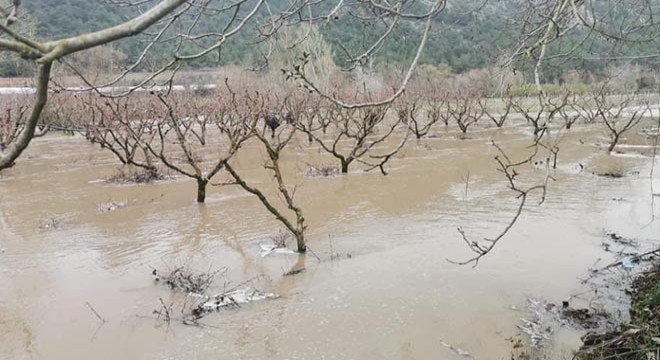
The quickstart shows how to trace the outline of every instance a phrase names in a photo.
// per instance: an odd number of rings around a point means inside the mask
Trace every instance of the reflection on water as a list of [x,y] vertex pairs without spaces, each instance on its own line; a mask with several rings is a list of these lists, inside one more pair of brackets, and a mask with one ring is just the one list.
[[[581,286],[577,278],[602,255],[599,244],[604,230],[648,240],[660,229],[650,222],[650,201],[647,158],[605,156],[590,145],[599,137],[587,128],[577,128],[563,138],[559,167],[545,205],[528,207],[508,237],[476,269],[454,266],[445,260],[470,257],[455,228],[460,224],[473,236],[489,236],[501,230],[517,205],[496,171],[489,139],[493,135],[505,148],[520,149],[529,143],[528,135],[514,128],[476,132],[466,141],[443,132],[436,138],[411,142],[394,162],[389,176],[355,171],[347,175],[324,178],[305,178],[299,164],[312,161],[332,162],[314,150],[293,152],[287,160],[288,175],[298,187],[296,194],[309,222],[309,246],[323,261],[306,256],[304,273],[294,276],[281,276],[292,268],[302,266],[295,255],[259,257],[259,244],[278,231],[278,225],[256,200],[235,187],[212,186],[205,206],[194,203],[194,183],[178,179],[147,185],[110,185],[100,181],[117,169],[112,157],[86,144],[83,139],[52,136],[34,141],[26,158],[0,178],[0,262],[0,357],[59,359],[182,359],[394,359],[461,358],[442,343],[469,351],[477,359],[507,358],[510,348],[506,338],[515,334],[528,296],[561,300]],[[201,269],[228,267],[228,280],[235,284],[258,276],[258,286],[281,295],[279,299],[246,305],[239,310],[218,312],[204,319],[205,328],[173,324],[169,328],[149,317],[160,301],[176,295],[152,283],[150,269],[180,265]],[[237,160],[250,181],[269,184],[259,169],[262,153],[249,150]],[[639,169],[642,175],[613,179],[594,176],[590,172],[615,166],[627,171]],[[124,201],[128,206],[106,213],[97,212],[99,203]],[[99,322],[84,303],[89,302],[108,322],[99,328]],[[331,261],[331,253],[352,254]]]

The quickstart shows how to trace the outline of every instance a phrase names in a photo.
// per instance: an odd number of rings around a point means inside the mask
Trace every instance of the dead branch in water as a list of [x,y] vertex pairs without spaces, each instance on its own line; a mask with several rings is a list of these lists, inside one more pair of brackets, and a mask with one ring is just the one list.
[[513,217],[507,224],[503,231],[493,238],[485,238],[481,241],[471,240],[460,225],[457,229],[461,235],[462,239],[471,251],[477,255],[464,261],[446,260],[454,264],[461,265],[473,264],[473,268],[477,266],[480,259],[492,251],[500,240],[510,231],[518,220],[528,200],[528,196],[535,191],[541,191],[541,199],[539,205],[544,202],[546,194],[547,182],[549,175],[546,174],[546,178],[542,184],[532,186],[525,188],[519,186],[517,182],[517,177],[519,174],[516,167],[526,164],[530,164],[533,160],[538,151],[538,146],[535,146],[535,151],[528,157],[518,162],[513,162],[505,152],[492,140],[492,145],[497,149],[500,154],[495,156],[495,160],[498,164],[498,170],[503,173],[507,180],[509,189],[516,193],[515,198],[519,200],[517,209]]
[[103,323],[104,323],[108,321],[102,317],[92,306],[89,302],[86,302],[87,307],[91,310],[96,317]]
[[620,266],[624,264],[624,260],[627,260],[634,263],[649,255],[657,255],[660,253],[660,249],[656,248],[656,249],[632,256],[632,257],[619,260],[616,261],[604,267],[599,269],[596,269],[590,270],[594,273],[596,273],[604,271],[610,269],[614,267]]
[[162,281],[173,290],[180,290],[192,293],[204,293],[212,284],[217,274],[224,274],[227,270],[227,268],[222,268],[215,271],[209,271],[197,274],[195,274],[192,270],[185,267],[178,267],[168,274],[161,276],[157,269],[153,269],[152,274],[157,282]]
[[162,307],[158,310],[154,310],[153,313],[157,315],[159,320],[162,316],[165,322],[169,323],[172,318],[171,317],[171,312],[173,305],[174,304],[170,304],[169,306],[165,304],[162,298],[159,298],[160,303]]

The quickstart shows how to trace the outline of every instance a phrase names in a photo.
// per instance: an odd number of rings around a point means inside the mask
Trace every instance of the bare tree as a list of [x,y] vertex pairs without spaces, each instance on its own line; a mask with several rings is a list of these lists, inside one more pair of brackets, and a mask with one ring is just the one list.
[[483,114],[493,122],[498,128],[502,127],[509,116],[513,106],[512,100],[513,96],[508,92],[506,98],[502,99],[504,107],[503,110],[498,109],[494,110],[493,109],[489,110],[488,105],[490,99],[485,97],[479,100],[479,105]]
[[544,94],[541,94],[535,97],[535,101],[524,105],[526,98],[520,99],[515,99],[511,98],[508,100],[511,104],[512,108],[524,118],[528,124],[532,126],[534,138],[537,140],[541,139],[547,131],[549,126],[552,121],[568,104],[568,95],[564,95],[554,99],[549,97]]
[[476,255],[466,260],[461,261],[447,260],[453,263],[461,265],[472,264],[475,268],[481,259],[492,251],[513,227],[518,220],[530,197],[533,193],[537,192],[541,193],[540,199],[538,205],[541,205],[545,200],[548,181],[551,178],[546,175],[542,183],[529,186],[520,185],[520,182],[518,178],[520,173],[518,169],[533,162],[538,153],[539,147],[534,147],[531,154],[527,157],[519,161],[512,160],[499,145],[492,141],[492,145],[497,149],[498,153],[494,158],[498,165],[498,170],[502,173],[506,180],[507,186],[513,193],[518,202],[518,205],[512,218],[506,225],[503,230],[493,237],[485,238],[482,240],[471,240],[462,227],[458,227],[458,231],[466,245]]
[[[544,201],[550,175],[550,158],[553,154],[555,167],[560,137],[551,136],[551,123],[555,115],[560,114],[569,105],[568,94],[552,99],[546,92],[544,85],[548,78],[543,71],[548,62],[579,58],[579,49],[589,48],[589,42],[596,38],[605,39],[613,45],[601,55],[592,55],[591,60],[599,59],[612,60],[618,57],[622,43],[651,44],[649,53],[640,57],[655,58],[659,56],[655,45],[658,35],[656,18],[658,9],[656,2],[648,0],[614,0],[603,2],[592,0],[523,0],[516,3],[516,18],[512,23],[520,27],[520,41],[506,65],[512,65],[529,60],[533,60],[533,76],[539,103],[529,107],[511,100],[515,111],[520,112],[533,127],[535,136],[532,156],[517,162],[513,161],[494,143],[499,152],[497,157],[498,169],[506,177],[509,187],[519,200],[519,205],[513,217],[502,231],[494,237],[477,240],[471,240],[463,229],[458,228],[463,240],[475,256],[467,260],[455,263],[477,265],[480,260],[489,253],[517,222],[531,193],[537,191],[542,192],[540,203]],[[630,129],[640,117],[640,107],[619,113],[618,109],[625,108],[625,105],[614,107],[613,114],[608,114],[608,107],[596,104],[594,110],[584,115],[589,120],[601,117],[621,120],[618,125],[606,125],[612,134],[611,150],[618,140],[617,132],[625,128]],[[545,175],[541,184],[524,187],[519,184],[517,167],[531,162],[542,148],[548,152],[545,165]],[[566,46],[561,46],[561,42],[569,33],[577,36]],[[564,118],[566,127],[570,128],[577,119],[571,115],[569,119]],[[548,54],[553,45],[555,53]]]
[[4,151],[8,145],[14,142],[19,135],[24,124],[24,118],[26,113],[29,109],[27,101],[23,101],[23,96],[4,96],[0,105],[0,151]]
[[580,112],[575,110],[576,108],[575,103],[576,105],[579,101],[577,94],[572,94],[571,98],[568,102],[567,107],[562,107],[559,111],[559,116],[564,120],[565,128],[566,130],[570,130],[575,123],[580,119]]
[[[347,173],[350,165],[354,162],[368,163],[370,159],[375,160],[376,156],[370,156],[374,151],[376,146],[386,141],[395,131],[402,120],[398,118],[390,124],[386,124],[386,116],[389,106],[382,106],[370,108],[347,109],[335,104],[330,104],[326,113],[320,116],[332,116],[330,135],[326,136],[317,132],[315,127],[308,127],[307,124],[298,122],[298,129],[304,132],[316,142],[323,150],[339,160],[342,173]],[[383,172],[382,166],[376,164]],[[383,128],[379,134],[379,127]],[[382,161],[382,157],[377,157]]]
[[150,113],[151,104],[146,96],[117,99],[107,99],[92,95],[87,95],[82,100],[86,111],[80,114],[88,118],[85,135],[92,144],[99,144],[102,149],[110,150],[122,164],[136,166],[144,169],[155,175],[158,170],[146,145],[155,139],[156,133],[156,121]]
[[80,96],[73,94],[64,93],[60,94],[53,94],[49,102],[44,109],[38,125],[42,133],[48,130],[62,131],[63,133],[72,135],[77,132],[81,133],[85,133],[87,120],[85,110],[85,102]]
[[295,125],[306,129],[308,144],[314,144],[314,139],[311,135],[311,133],[316,133],[320,132],[326,136],[328,128],[332,121],[333,116],[328,109],[323,109],[323,100],[318,98],[313,101],[301,101],[297,111],[294,113],[298,116],[294,121]]
[[275,200],[267,196],[262,189],[250,184],[241,176],[239,171],[229,162],[225,162],[225,168],[234,180],[225,184],[227,185],[234,184],[238,185],[246,191],[256,196],[265,208],[281,223],[292,233],[296,240],[298,252],[305,253],[307,250],[305,239],[305,232],[306,226],[304,217],[301,208],[295,203],[295,187],[292,189],[288,187],[284,179],[280,165],[281,154],[294,137],[297,132],[296,128],[290,127],[274,136],[267,137],[265,128],[260,129],[255,126],[251,126],[251,134],[256,138],[266,151],[267,157],[264,167],[272,173],[275,180],[277,191],[279,198],[284,204],[289,212],[293,213],[295,220],[290,220],[287,216],[285,212],[279,209]]
[[226,164],[230,158],[234,156],[244,141],[248,139],[257,121],[257,117],[238,111],[235,98],[232,93],[231,101],[224,103],[213,97],[207,98],[182,98],[171,95],[166,97],[158,93],[157,98],[162,107],[155,116],[161,120],[156,123],[157,141],[143,143],[147,149],[166,166],[177,173],[196,180],[197,186],[197,202],[204,203],[206,196],[206,188],[209,182]]
[[25,149],[33,137],[42,111],[47,103],[50,75],[53,62],[61,59],[65,56],[140,33],[166,16],[180,6],[184,4],[187,0],[164,0],[135,18],[119,25],[91,33],[53,41],[42,42],[34,40],[18,32],[12,31],[11,25],[19,20],[20,0],[12,0],[8,11],[0,15],[5,20],[0,25],[0,51],[9,51],[17,54],[24,59],[36,61],[38,68],[38,72],[35,80],[36,86],[34,100],[31,110],[26,118],[24,127],[11,144],[7,144],[5,149],[0,155],[0,170],[11,166]]
[[[572,102],[570,106],[584,121],[589,124],[596,123],[602,116],[603,109],[602,109],[597,105],[605,102],[606,93],[602,87],[598,92],[592,92],[583,96],[577,101]],[[596,99],[600,99],[597,102]]]
[[463,134],[466,134],[470,126],[477,123],[482,116],[484,112],[483,108],[480,107],[478,103],[481,95],[466,93],[459,91],[448,103],[448,113],[456,122],[459,128]]
[[[610,137],[610,142],[608,148],[608,153],[611,153],[619,142],[623,134],[635,127],[644,117],[650,110],[649,104],[641,105],[636,105],[637,94],[629,96],[623,95],[604,98],[595,97],[597,109],[601,109],[600,114],[604,125],[608,129]],[[618,101],[614,100],[619,97]]]
[[214,93],[206,97],[192,96],[188,94],[171,94],[167,96],[160,94],[127,97],[118,99],[96,98],[89,104],[91,118],[87,133],[88,139],[113,153],[122,163],[141,167],[154,174],[157,173],[156,161],[177,173],[195,180],[197,184],[197,202],[204,203],[206,196],[206,188],[211,179],[222,169],[224,165],[238,150],[241,145],[248,137],[250,130],[257,119],[247,118],[239,110],[235,94]]
[[[120,5],[135,9],[136,16],[131,20],[96,31],[50,41],[35,39],[13,25],[21,20],[21,0],[4,0],[0,5],[0,51],[13,53],[27,62],[36,64],[35,88],[32,106],[21,131],[0,155],[0,170],[11,166],[29,144],[34,135],[40,115],[48,100],[52,66],[54,62],[62,62],[87,86],[79,91],[93,91],[106,96],[124,96],[154,82],[157,77],[162,75],[168,78],[161,83],[169,85],[183,62],[191,61],[215,53],[221,56],[222,50],[234,36],[240,33],[248,33],[259,41],[271,41],[281,29],[293,26],[307,27],[317,23],[331,24],[340,13],[356,17],[366,22],[385,24],[381,35],[371,44],[366,44],[365,51],[355,54],[346,52],[348,68],[354,68],[373,57],[391,35],[395,26],[401,21],[423,21],[424,25],[417,51],[410,61],[407,73],[393,94],[382,99],[355,104],[349,104],[331,95],[296,65],[289,72],[296,72],[297,79],[305,87],[344,107],[363,107],[389,104],[404,92],[407,85],[426,45],[434,19],[444,8],[445,0],[417,1],[413,5],[409,0],[352,2],[340,0],[328,8],[327,2],[308,0],[279,2],[277,9],[267,0],[239,0],[230,3],[214,0],[161,0],[154,4],[150,1],[120,2]],[[139,34],[144,34],[144,48],[134,61],[112,79],[99,83],[87,78],[85,72],[77,70],[75,62],[70,62],[67,56]],[[117,85],[126,75],[139,68],[161,44],[172,44],[173,54],[164,54],[162,65],[129,88],[116,91],[107,90]],[[208,31],[199,20],[210,16],[223,23],[218,31]],[[192,42],[196,46],[182,46]],[[181,23],[193,19],[192,23]]]
[[399,99],[399,103],[396,105],[397,115],[402,123],[407,125],[417,139],[420,139],[429,133],[433,125],[437,123],[440,119],[440,103],[436,100],[431,100],[426,102],[426,105],[430,107],[425,110],[421,108],[420,103],[423,103],[423,96],[413,97],[406,96]]

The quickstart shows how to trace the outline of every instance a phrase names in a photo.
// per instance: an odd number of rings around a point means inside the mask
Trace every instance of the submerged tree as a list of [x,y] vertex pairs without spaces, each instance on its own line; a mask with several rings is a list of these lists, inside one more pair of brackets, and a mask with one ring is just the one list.
[[[359,18],[366,23],[382,24],[382,32],[372,44],[359,53],[346,52],[347,68],[353,68],[373,57],[392,33],[392,29],[402,21],[420,21],[425,24],[420,36],[418,49],[410,62],[406,76],[390,96],[357,104],[350,104],[333,95],[311,74],[304,74],[300,66],[293,63],[285,72],[296,73],[296,78],[304,87],[346,107],[360,107],[390,103],[404,92],[425,47],[434,18],[444,9],[445,1],[409,1],[405,0],[357,2],[340,1],[329,7],[326,2],[308,0],[280,2],[265,0],[242,0],[230,3],[219,0],[162,0],[155,3],[144,1],[116,3],[125,7],[126,14],[135,13],[135,18],[100,30],[52,40],[35,39],[32,35],[16,25],[24,20],[22,2],[18,0],[3,0],[0,4],[0,52],[9,53],[36,67],[35,86],[32,104],[19,133],[0,154],[0,170],[10,167],[26,148],[34,136],[42,111],[47,104],[53,64],[58,62],[69,68],[87,87],[76,90],[97,92],[102,95],[116,97],[130,94],[146,85],[153,85],[159,77],[166,77],[160,84],[169,86],[183,62],[195,61],[214,55],[222,56],[223,50],[237,34],[265,41],[272,41],[281,29],[296,26],[303,28],[320,22],[332,27],[339,15],[348,14]],[[97,83],[86,77],[85,71],[79,70],[75,62],[70,62],[70,55],[138,35],[142,37],[144,47],[136,59],[128,59],[122,71],[109,80]],[[162,62],[148,75],[124,89],[110,89],[119,84],[130,73],[141,68],[154,53],[159,53]],[[214,24],[210,31],[205,24]],[[263,58],[268,59],[271,53],[266,53]]]
[[217,97],[185,99],[183,105],[180,98],[157,95],[162,107],[156,114],[161,114],[164,120],[157,123],[157,141],[145,144],[150,152],[169,168],[185,176],[196,180],[197,186],[197,202],[204,203],[206,196],[206,188],[210,180],[225,166],[229,159],[235,155],[243,142],[247,140],[251,130],[258,119],[236,111],[235,100],[227,101]]
[[248,138],[252,127],[256,124],[257,118],[249,118],[240,112],[233,93],[214,92],[203,97],[186,94],[171,94],[167,96],[159,94],[113,99],[93,99],[88,106],[91,120],[87,131],[88,139],[113,153],[122,163],[143,168],[155,175],[158,171],[157,166],[158,162],[176,173],[195,180],[197,184],[197,202],[201,203],[205,202],[207,185]]
[[471,94],[458,92],[450,99],[447,106],[447,110],[449,114],[454,120],[463,134],[466,134],[470,126],[477,123],[483,115],[484,111],[479,105],[480,94]]
[[[405,96],[400,99],[396,106],[397,111],[397,115],[402,123],[406,125],[417,139],[420,139],[428,134],[433,126],[441,119],[440,112],[444,110],[441,107],[442,102],[434,97],[430,96],[426,99],[422,96],[416,97]],[[424,105],[428,108],[423,109]]]
[[619,142],[624,134],[633,128],[650,112],[650,108],[648,104],[638,105],[634,102],[637,98],[636,94],[632,96],[621,96],[618,101],[612,99],[616,97],[604,98],[595,98],[596,102],[596,107],[600,109],[601,118],[603,123],[609,132],[610,140],[608,147],[608,153],[611,153]]
[[479,100],[479,105],[483,114],[494,123],[496,127],[501,128],[509,117],[510,114],[513,107],[513,96],[507,91],[506,97],[502,100],[503,102],[504,109],[500,109],[494,110],[489,108],[489,100],[493,100],[488,98],[484,97]]
[[[346,109],[338,105],[330,104],[323,114],[317,114],[322,118],[329,118],[330,125],[327,134],[319,133],[318,128],[305,122],[297,122],[299,130],[304,132],[326,152],[339,160],[341,173],[348,173],[349,167],[354,161],[377,167],[384,171],[382,167],[389,157],[383,162],[384,158],[380,155],[374,155],[377,146],[383,143],[391,136],[402,121],[400,117],[387,124],[386,117],[389,107],[383,106],[370,108]],[[393,148],[398,151],[400,145]],[[377,164],[373,164],[373,160],[377,160]],[[321,124],[326,120],[320,120]]]
[[13,143],[20,133],[23,125],[23,120],[25,115],[29,108],[28,109],[29,104],[21,100],[21,98],[15,96],[10,98],[5,97],[0,105],[0,150],[4,150],[9,144]]
[[[266,152],[267,157],[264,168],[270,172],[275,180],[276,191],[286,208],[285,212],[279,209],[276,200],[266,195],[263,189],[251,184],[240,174],[240,170],[233,166],[229,160],[225,162],[224,167],[233,179],[223,185],[235,184],[251,194],[255,195],[261,203],[296,239],[298,253],[305,253],[307,249],[305,238],[306,223],[301,208],[295,203],[295,188],[290,188],[285,181],[280,163],[283,152],[297,133],[297,129],[293,127],[282,128],[278,133],[272,132],[271,136],[267,136],[268,130],[264,127],[258,127],[254,121],[249,128],[249,135],[257,139],[258,143]],[[256,96],[255,99],[251,100],[249,117],[256,119],[263,115],[263,103]],[[295,220],[290,220],[287,211],[293,214]]]
[[[632,58],[657,58],[655,42],[660,33],[656,19],[660,8],[660,4],[653,0],[616,0],[601,2],[594,0],[523,0],[516,3],[517,9],[514,24],[519,27],[520,35],[519,41],[505,65],[514,68],[531,68],[538,98],[538,106],[528,107],[514,103],[513,108],[521,113],[534,128],[533,155],[520,161],[513,161],[495,144],[500,154],[496,158],[500,170],[505,176],[520,202],[518,209],[503,231],[494,237],[486,238],[482,241],[470,239],[463,230],[458,228],[463,240],[475,256],[459,263],[475,265],[492,250],[516,223],[531,192],[540,191],[543,203],[551,175],[550,158],[558,153],[558,141],[562,136],[553,136],[550,123],[554,117],[569,105],[568,96],[553,99],[547,92],[544,85],[551,78],[544,70],[553,62],[564,62],[568,59],[580,61],[582,56],[594,59],[614,60],[624,57],[620,50],[643,44],[653,45],[639,47]],[[628,131],[639,119],[641,110],[630,109],[619,112],[625,105],[614,107],[612,114],[606,114],[606,106],[596,105],[596,109],[585,116],[590,121],[606,116],[613,120],[606,124],[612,135],[611,150],[619,139],[618,133]],[[547,151],[544,178],[539,184],[526,187],[519,186],[520,181],[516,167],[529,163],[540,150]],[[598,38],[611,47],[592,46]],[[569,127],[574,119],[569,119],[565,126]]]
[[99,144],[102,149],[106,149],[113,153],[123,165],[133,165],[154,174],[158,171],[147,148],[146,144],[154,140],[156,133],[155,129],[157,120],[150,113],[151,105],[147,96],[116,99],[106,99],[91,95],[84,98],[84,110],[81,114],[89,119],[85,125],[85,136],[93,144]]

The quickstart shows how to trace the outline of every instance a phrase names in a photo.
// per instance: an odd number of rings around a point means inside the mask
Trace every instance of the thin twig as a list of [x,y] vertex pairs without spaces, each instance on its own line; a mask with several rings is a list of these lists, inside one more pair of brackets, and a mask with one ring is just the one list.
[[86,302],[87,307],[89,308],[98,319],[104,323],[108,321],[102,317],[92,306],[89,302]]

